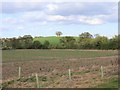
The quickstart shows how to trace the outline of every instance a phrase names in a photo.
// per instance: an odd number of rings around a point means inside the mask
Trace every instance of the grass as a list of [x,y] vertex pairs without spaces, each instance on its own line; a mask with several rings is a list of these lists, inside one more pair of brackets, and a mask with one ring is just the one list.
[[[33,83],[31,82],[35,83],[36,82],[36,78],[37,77],[33,76],[29,78],[25,78],[23,77],[19,79],[13,80],[11,80],[2,84],[2,88],[5,88],[12,84],[16,83],[17,82],[22,82]],[[39,81],[47,82],[45,81],[47,81],[47,77],[43,76],[39,76],[38,79],[39,77]]]
[[34,41],[39,41],[43,44],[45,40],[49,41],[51,43],[49,44],[56,45],[60,43],[59,41],[61,37],[58,37],[52,36],[50,37],[44,37],[34,38]]
[[[34,41],[36,41],[36,40],[41,42],[43,44],[45,40],[49,41],[51,43],[49,44],[55,45],[59,45],[60,44],[60,40],[62,37],[51,36],[49,37],[44,37],[34,38]],[[78,40],[79,37],[73,37],[77,40]]]
[[62,50],[59,49],[55,50],[36,50],[32,49],[28,50],[24,49],[26,50],[3,50],[2,53],[3,63],[6,62],[15,62],[20,61],[39,60],[56,60],[60,59],[58,60],[73,59],[86,58],[90,58],[103,57],[110,56],[114,56],[118,55],[117,51],[96,51],[82,50],[84,51],[80,50],[64,50],[66,49]]
[[120,83],[117,82],[119,81],[118,78],[113,78],[108,81],[110,82],[105,82],[98,86],[100,88],[119,88],[120,87]]
[[[120,84],[118,82],[118,78],[114,77],[115,78],[111,78],[108,82],[108,80],[104,79],[102,84],[100,84],[96,87],[93,88],[97,88],[94,90],[101,88],[100,90],[104,90],[108,89],[109,90],[113,90],[113,88],[119,88]],[[22,78],[14,80],[11,80],[2,84],[3,88],[5,88],[9,86],[10,85],[12,85],[17,82],[22,82],[20,83],[25,82],[29,83],[27,84],[32,83],[36,85],[36,80],[35,76],[30,76],[32,77],[26,78],[22,77]],[[54,81],[55,85],[60,83],[56,80],[58,79],[56,78],[59,77],[58,80],[60,77],[57,75],[57,77],[56,76],[55,76],[51,78],[47,78],[47,76],[38,76],[39,80],[40,84],[41,82],[40,87],[44,88],[42,87],[46,87],[50,84],[47,82],[52,81],[52,84]],[[85,73],[89,73],[89,71],[83,71],[81,72],[75,73],[72,75],[82,75],[80,74],[84,75]],[[65,74],[66,76],[69,74]],[[36,87],[35,85],[34,87]],[[91,90],[93,90],[92,88]]]
[[77,72],[71,73],[74,75],[84,75],[85,73],[89,73],[91,71],[87,70],[85,71]]

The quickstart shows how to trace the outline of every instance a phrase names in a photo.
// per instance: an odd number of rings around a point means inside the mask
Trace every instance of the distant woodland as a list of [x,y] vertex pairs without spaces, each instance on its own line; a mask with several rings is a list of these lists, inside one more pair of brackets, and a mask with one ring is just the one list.
[[68,36],[61,36],[62,33],[61,32],[57,32],[56,35],[58,36],[54,37],[51,38],[55,39],[58,38],[57,41],[54,40],[54,42],[58,42],[59,43],[53,44],[48,40],[40,41],[39,38],[43,38],[44,39],[44,37],[37,37],[37,40],[30,35],[19,36],[18,38],[2,38],[0,39],[1,47],[2,50],[20,49],[95,49],[106,50],[111,49],[115,50],[113,49],[118,49],[120,37],[120,35],[117,35],[109,39],[109,38],[105,36],[101,36],[98,34],[94,35],[94,36],[88,32],[81,33],[78,37]]

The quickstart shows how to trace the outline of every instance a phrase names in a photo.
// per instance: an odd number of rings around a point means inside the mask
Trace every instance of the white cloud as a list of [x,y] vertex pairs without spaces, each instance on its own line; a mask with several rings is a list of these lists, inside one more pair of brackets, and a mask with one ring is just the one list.
[[1,2],[119,2],[119,0],[4,0]]
[[80,16],[78,20],[82,23],[93,25],[97,25],[105,23],[104,22],[102,19],[89,17],[85,16]]
[[53,21],[62,21],[66,20],[66,17],[59,15],[48,15],[48,20]]
[[104,18],[107,16],[102,15],[94,16],[90,16],[74,15],[67,16],[57,15],[48,15],[44,13],[40,12],[33,12],[35,13],[31,12],[27,12],[22,15],[18,17],[20,18],[11,18],[13,17],[9,18],[11,17],[7,18],[3,18],[2,22],[3,20],[3,23],[13,24],[12,25],[14,24],[19,25],[17,24],[21,25],[29,23],[38,23],[42,25],[45,25],[49,23],[53,22],[57,24],[57,23],[59,24],[64,23],[62,24],[66,23],[70,24],[71,23],[75,24],[78,23],[82,23],[86,24],[95,25],[103,24],[105,22]]
[[49,4],[45,6],[49,9],[47,10],[53,11],[58,9],[58,6],[54,4]]
[[22,19],[29,22],[32,21],[33,22],[34,21],[38,21],[44,19],[46,16],[47,15],[43,12],[37,11],[33,11],[35,12],[26,12],[22,14],[24,15],[21,15],[21,19]]
[[[10,2],[12,3],[7,3],[3,4],[6,5],[3,7],[5,11],[2,12],[7,15],[9,17],[3,17],[2,23],[15,24],[19,24],[32,23],[36,23],[36,22],[42,25],[45,25],[49,23],[53,22],[57,24],[66,23],[70,24],[70,23],[74,24],[78,23],[82,23],[91,25],[95,25],[104,24],[102,23],[117,21],[117,7],[115,3],[114,4],[112,3],[75,3],[41,3],[37,2],[39,3],[33,2],[35,3],[22,3],[24,2],[18,3],[13,2],[15,3]],[[14,15],[11,18],[9,15],[11,14],[12,15]],[[15,14],[15,17],[13,17],[14,16]]]
[[2,2],[2,6],[1,7],[2,11],[0,11],[1,13],[12,14],[10,13],[14,14],[12,13],[18,13],[32,11],[37,11],[42,10],[44,6],[43,3],[37,2]]
[[93,16],[93,17],[84,16],[78,15],[77,16],[75,15],[66,16],[56,15],[52,15],[48,16],[48,19],[46,20],[51,21],[55,21],[57,23],[61,23],[59,24],[64,23],[71,23],[75,24],[78,23],[82,23],[92,25],[96,25],[103,24],[105,21],[103,19],[99,18]]
[[43,21],[35,23],[37,25],[47,25],[49,23],[46,21]]

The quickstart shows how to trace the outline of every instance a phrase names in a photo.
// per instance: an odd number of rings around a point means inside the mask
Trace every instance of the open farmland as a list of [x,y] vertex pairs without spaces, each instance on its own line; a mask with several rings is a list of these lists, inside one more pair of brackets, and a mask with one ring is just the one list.
[[[66,88],[81,88],[88,87],[86,88],[95,87],[107,87],[111,88],[118,87],[118,60],[118,52],[115,50],[70,50],[72,49],[62,50],[34,50],[30,49],[32,50],[3,50],[2,54],[3,58],[3,66],[2,70],[3,76],[3,87],[28,88],[29,87],[33,88],[37,87],[36,84],[36,79],[35,74],[38,73],[39,87],[50,88],[56,87],[57,88],[61,88],[59,87]],[[21,78],[18,78],[18,68],[21,67]],[[101,74],[101,65],[103,69],[103,77]],[[70,69],[70,76],[68,72]],[[112,85],[110,84],[113,83]]]
[[103,57],[112,56],[117,56],[118,54],[118,52],[114,50],[107,50],[109,51],[105,50],[70,50],[72,49],[64,50],[59,50],[61,49],[55,50],[38,50],[38,49],[36,50],[32,49],[34,50],[29,50],[25,49],[27,50],[4,50],[2,53],[3,62],[18,62],[25,61],[44,60],[59,60],[72,59],[87,58]]

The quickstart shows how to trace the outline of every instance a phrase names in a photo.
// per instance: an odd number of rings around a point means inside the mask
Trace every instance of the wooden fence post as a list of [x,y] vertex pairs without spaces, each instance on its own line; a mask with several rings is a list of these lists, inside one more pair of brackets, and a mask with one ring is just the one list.
[[69,70],[69,80],[73,80],[71,78],[71,70],[69,68],[68,72]]
[[104,76],[103,71],[103,67],[101,65],[101,78],[105,77]]
[[18,74],[18,79],[22,78],[21,77],[21,67],[19,67]]
[[37,73],[35,74],[36,78],[36,83],[38,89],[39,87],[39,83],[38,74]]

